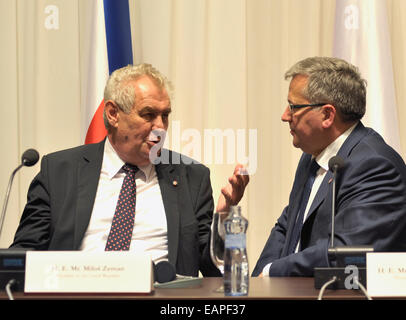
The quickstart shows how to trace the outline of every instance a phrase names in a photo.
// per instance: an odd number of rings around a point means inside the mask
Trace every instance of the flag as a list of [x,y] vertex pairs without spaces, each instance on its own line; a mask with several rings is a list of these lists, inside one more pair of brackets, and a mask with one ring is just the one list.
[[104,87],[108,77],[113,71],[129,64],[133,63],[131,32],[129,8],[128,0],[108,0],[100,1],[98,0],[94,2],[93,18],[90,26],[91,30],[89,34],[91,43],[89,47],[90,48],[87,75],[87,91],[85,92],[86,98],[84,103],[85,113],[85,120],[88,125],[85,141],[85,144],[99,142],[104,139],[107,133],[104,125],[103,116],[104,103],[103,99]]
[[374,129],[382,135],[387,143],[400,153],[401,151],[393,72],[390,39],[387,17],[386,0],[336,0],[335,24],[333,53],[334,57],[342,58],[358,67],[363,77],[367,82],[367,102],[366,113],[363,119],[365,125]]

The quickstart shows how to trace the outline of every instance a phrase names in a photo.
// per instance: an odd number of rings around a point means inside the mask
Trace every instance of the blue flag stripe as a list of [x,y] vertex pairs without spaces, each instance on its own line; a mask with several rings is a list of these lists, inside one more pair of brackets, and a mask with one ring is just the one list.
[[105,18],[106,38],[108,55],[109,73],[110,74],[115,70],[120,68],[129,64],[133,64],[133,58],[129,9],[128,0],[104,0],[104,12]]

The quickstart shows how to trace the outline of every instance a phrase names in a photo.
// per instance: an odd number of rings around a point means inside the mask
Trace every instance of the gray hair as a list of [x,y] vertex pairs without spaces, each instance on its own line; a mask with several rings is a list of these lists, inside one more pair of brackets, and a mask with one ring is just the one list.
[[364,116],[366,109],[366,80],[363,79],[357,67],[341,59],[329,57],[311,57],[298,62],[289,69],[285,74],[285,80],[292,78],[297,75],[303,75],[308,76],[308,82],[307,86],[304,90],[303,95],[312,103],[329,103],[336,107],[344,122],[350,122],[359,120]]
[[[168,95],[171,95],[172,91],[172,85],[168,79],[150,64],[144,63],[136,65],[128,65],[116,70],[112,73],[107,81],[104,92],[104,101],[113,100],[124,113],[130,113],[135,103],[135,90],[134,86],[128,84],[135,81],[142,76],[148,76],[156,83],[158,87],[167,91]],[[104,123],[106,128],[109,129],[109,124],[104,109],[103,115]]]

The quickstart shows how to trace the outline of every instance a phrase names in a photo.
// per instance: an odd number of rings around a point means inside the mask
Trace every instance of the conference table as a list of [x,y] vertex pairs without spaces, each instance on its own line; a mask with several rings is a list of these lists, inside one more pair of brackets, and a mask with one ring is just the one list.
[[[47,299],[45,300],[61,299],[88,300],[86,299],[109,300],[119,299],[124,300],[164,300],[168,301],[181,300],[232,300],[236,301],[249,300],[316,300],[319,294],[320,290],[314,288],[314,278],[300,277],[268,277],[260,278],[256,277],[250,278],[250,283],[248,296],[238,297],[225,297],[223,293],[215,291],[222,285],[222,278],[212,278],[203,278],[199,284],[188,287],[180,288],[155,288],[150,294],[96,294],[92,293],[84,294],[26,294],[22,292],[15,292],[13,295],[15,300],[26,299]],[[326,289],[323,295],[323,300],[343,300],[366,299],[362,292],[358,290],[334,290]],[[0,291],[0,299],[9,299],[5,291]]]

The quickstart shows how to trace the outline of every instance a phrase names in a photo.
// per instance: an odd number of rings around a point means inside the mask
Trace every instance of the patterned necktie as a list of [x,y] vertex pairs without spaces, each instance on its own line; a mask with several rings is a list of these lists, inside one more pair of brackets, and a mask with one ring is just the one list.
[[120,251],[129,250],[134,224],[136,200],[136,191],[135,174],[138,169],[137,167],[129,164],[124,164],[123,169],[126,173],[120,192],[110,231],[105,248],[106,251]]
[[320,167],[314,159],[312,159],[308,172],[308,178],[304,187],[301,202],[300,208],[298,213],[294,227],[290,240],[288,254],[291,254],[295,252],[300,236],[303,223],[304,214],[307,206],[313,184],[315,180],[317,171]]

